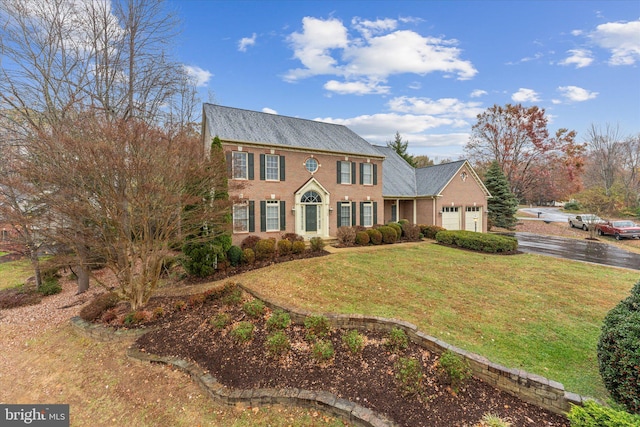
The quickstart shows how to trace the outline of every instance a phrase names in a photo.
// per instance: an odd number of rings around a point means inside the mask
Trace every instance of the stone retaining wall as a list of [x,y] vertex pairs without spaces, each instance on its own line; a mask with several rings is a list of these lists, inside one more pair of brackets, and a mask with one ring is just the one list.
[[[402,328],[413,342],[439,355],[448,350],[454,352],[468,361],[475,377],[499,389],[507,392],[525,401],[559,414],[565,415],[571,408],[571,404],[580,405],[587,398],[565,390],[563,384],[548,379],[519,369],[511,369],[492,362],[484,357],[461,349],[422,332],[413,324],[400,320],[353,314],[346,315],[332,314],[324,314],[332,325],[337,328],[379,331],[389,331],[396,327]],[[289,312],[292,322],[302,324],[305,318],[311,315],[318,314],[285,306],[281,306],[270,302],[266,296],[239,284],[244,291],[263,301],[270,309],[281,309]]]

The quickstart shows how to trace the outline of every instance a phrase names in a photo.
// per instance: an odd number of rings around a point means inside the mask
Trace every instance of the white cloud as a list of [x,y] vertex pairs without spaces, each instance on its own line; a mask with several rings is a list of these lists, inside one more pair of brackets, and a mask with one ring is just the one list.
[[571,34],[575,36],[579,36],[585,33],[581,30],[573,30],[572,29]]
[[540,100],[538,93],[531,89],[523,88],[518,88],[520,89],[511,96],[512,100],[516,102],[536,102]]
[[570,55],[567,58],[559,63],[561,65],[575,65],[576,68],[582,68],[588,66],[592,64],[594,60],[592,56],[591,51],[584,49],[573,49],[566,52]]
[[483,96],[488,94],[488,91],[478,89],[473,91],[472,92],[470,95],[471,98],[474,98]]
[[353,18],[353,29],[364,37],[351,37],[348,30],[341,21],[333,18],[325,20],[309,17],[304,17],[302,32],[293,32],[288,39],[296,58],[303,64],[302,68],[289,70],[285,76],[285,80],[292,81],[318,75],[331,75],[345,78],[347,83],[340,84],[335,80],[326,85],[327,89],[335,88],[340,93],[354,93],[343,89],[353,87],[353,81],[363,81],[365,87],[371,87],[370,82],[385,82],[390,75],[410,73],[423,75],[434,72],[441,72],[448,76],[456,76],[460,81],[474,77],[477,71],[471,62],[460,59],[461,53],[457,40],[423,36],[413,31],[403,30],[396,30],[397,21],[389,19],[370,21]]
[[238,43],[238,50],[242,52],[246,52],[248,46],[254,46],[256,41],[257,37],[256,33],[252,33],[252,37],[245,37],[241,39]]
[[193,78],[195,83],[197,87],[201,87],[206,86],[208,82],[213,75],[212,73],[197,66],[184,65],[184,68],[188,75]]
[[575,86],[563,86],[557,88],[564,98],[571,102],[583,102],[597,97],[598,92],[591,92],[585,89]]
[[341,82],[334,80],[330,80],[323,86],[326,90],[340,94],[354,94],[358,95],[371,94],[385,94],[389,92],[389,86],[383,86],[379,84],[383,82],[371,81],[361,81]]
[[595,31],[590,34],[590,38],[599,46],[610,51],[611,55],[609,62],[612,65],[632,65],[640,60],[640,24],[640,20],[628,22],[613,22],[602,24],[597,26]]
[[432,115],[455,119],[472,119],[482,112],[481,103],[475,102],[468,102],[466,103],[454,98],[442,98],[437,100],[433,100],[428,98],[402,97],[398,97],[387,102],[392,111],[422,115]]
[[262,109],[262,112],[270,114],[274,114],[276,115],[278,114],[277,111],[267,107],[266,107]]

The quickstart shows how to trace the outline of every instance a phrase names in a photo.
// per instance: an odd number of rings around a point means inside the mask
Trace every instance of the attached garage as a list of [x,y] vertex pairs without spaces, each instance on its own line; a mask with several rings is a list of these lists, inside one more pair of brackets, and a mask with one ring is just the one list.
[[482,232],[482,219],[483,221],[482,212],[482,208],[478,206],[468,206],[465,210],[465,230],[470,231],[477,231]]
[[459,207],[442,207],[442,227],[448,230],[460,230],[461,222],[461,213]]

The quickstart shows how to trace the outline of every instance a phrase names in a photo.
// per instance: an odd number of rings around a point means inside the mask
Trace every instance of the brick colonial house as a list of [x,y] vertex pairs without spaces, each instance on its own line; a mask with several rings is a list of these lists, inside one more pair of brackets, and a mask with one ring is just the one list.
[[403,218],[415,223],[442,225],[450,229],[469,229],[469,217],[478,231],[486,231],[486,200],[490,195],[467,161],[416,169],[409,165],[391,149],[372,145],[344,126],[204,103],[202,131],[204,147],[207,152],[215,135],[221,140],[232,180],[243,181],[244,187],[236,194],[231,194],[233,201],[233,243],[238,244],[249,234],[278,238],[285,232],[297,233],[307,239],[313,237],[332,238],[340,226],[360,225],[367,227]]

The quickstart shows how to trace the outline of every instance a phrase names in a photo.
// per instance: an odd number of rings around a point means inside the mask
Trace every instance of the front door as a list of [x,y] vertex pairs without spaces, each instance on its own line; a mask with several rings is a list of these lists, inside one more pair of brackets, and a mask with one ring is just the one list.
[[307,233],[312,232],[317,232],[317,205],[313,205],[309,204],[310,205],[305,205],[305,230]]

